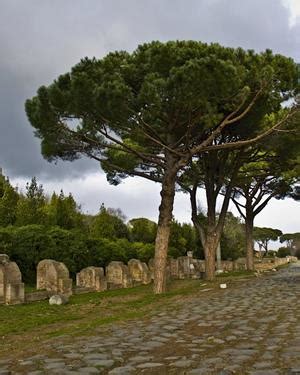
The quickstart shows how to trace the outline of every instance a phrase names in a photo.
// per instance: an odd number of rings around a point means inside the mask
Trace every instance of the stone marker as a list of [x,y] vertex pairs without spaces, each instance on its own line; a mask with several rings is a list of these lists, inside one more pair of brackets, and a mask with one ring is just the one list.
[[246,258],[240,258],[236,259],[233,263],[233,270],[238,270],[236,271],[242,270],[246,270]]
[[101,267],[95,267],[91,266],[83,269],[76,275],[76,285],[79,287],[83,287],[88,288],[95,291],[102,291],[107,290],[107,283],[106,279],[104,275],[104,269]]
[[126,288],[131,287],[133,286],[133,282],[131,277],[129,273],[128,267],[122,262],[115,261],[111,261],[106,268],[106,278],[108,286],[109,289]]
[[150,272],[151,278],[153,281],[154,279],[154,260],[155,259],[151,258],[148,263],[148,267]]
[[221,263],[221,267],[223,271],[233,271],[234,269],[234,262],[227,260],[222,260]]
[[4,264],[9,262],[9,256],[6,254],[0,254],[0,264]]
[[72,295],[72,279],[70,279],[68,270],[64,263],[59,262],[49,259],[44,260],[40,261],[37,267],[37,289],[39,290],[43,289],[48,291],[54,294],[63,294],[68,296]]
[[190,277],[190,271],[191,271],[190,267],[191,261],[191,257],[186,256],[182,256],[177,258],[178,262],[178,278],[181,279],[186,279]]
[[18,266],[15,262],[10,262],[8,255],[4,254],[0,254],[0,303],[11,304],[19,304],[24,302],[25,298],[24,287],[24,283],[22,283],[22,278],[20,270]]
[[151,274],[149,269],[146,263],[144,263],[139,260],[135,259],[131,259],[128,263],[128,269],[132,279],[135,284],[147,284],[151,283]]
[[169,257],[168,263],[169,261],[170,277],[173,279],[179,279],[179,263],[178,259],[170,258]]
[[49,298],[49,304],[52,305],[64,305],[68,303],[69,301],[68,297],[65,295],[54,295]]
[[205,260],[195,259],[194,258],[190,260],[190,278],[195,279],[199,279],[204,277],[205,269]]

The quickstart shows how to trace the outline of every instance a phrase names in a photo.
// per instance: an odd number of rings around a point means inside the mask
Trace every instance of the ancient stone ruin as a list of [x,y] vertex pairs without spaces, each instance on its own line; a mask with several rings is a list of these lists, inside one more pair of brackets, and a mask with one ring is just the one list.
[[227,260],[222,260],[221,263],[221,267],[223,271],[233,271],[234,269],[234,262]]
[[154,260],[155,259],[151,258],[148,263],[148,267],[150,272],[151,278],[153,281],[154,279]]
[[37,268],[37,290],[45,290],[53,294],[57,294],[72,295],[72,279],[70,279],[68,270],[64,263],[59,262],[50,259],[46,259],[39,262]]
[[5,254],[0,254],[0,304],[19,304],[24,302],[24,283],[22,283],[22,278],[21,273],[18,266],[15,262],[10,261],[8,256]]
[[199,279],[202,277],[205,270],[205,261],[193,258],[191,253],[187,256],[178,257],[177,259],[171,258],[168,261],[170,272],[170,277],[173,279],[185,279],[190,278],[195,279]]
[[[50,259],[42,260],[37,267],[37,287],[38,291],[34,292],[24,293],[24,285],[22,282],[21,273],[18,266],[15,262],[11,262],[6,254],[0,254],[0,304],[16,304],[41,300],[53,297],[52,300],[57,304],[56,299],[67,301],[69,296],[72,295],[72,284],[67,267],[62,263]],[[149,260],[149,266],[137,259],[131,259],[127,266],[123,262],[113,261],[106,266],[106,275],[102,267],[87,267],[80,271],[76,276],[76,287],[74,293],[84,293],[90,291],[95,291],[99,292],[109,289],[128,288],[136,285],[149,284],[153,278],[154,264],[153,258]],[[193,259],[193,255],[190,251],[187,256],[183,256],[176,259],[168,258],[167,267],[167,279],[197,279],[202,278],[205,271],[205,260]],[[272,270],[278,266],[287,263],[297,261],[297,258],[289,256],[285,258],[260,259],[255,262],[255,269],[259,272]],[[246,258],[241,258],[234,261],[222,261],[222,268],[224,272],[235,270],[246,270]]]
[[106,279],[104,275],[104,269],[101,267],[95,267],[91,266],[83,269],[76,275],[76,286],[78,287],[87,288],[94,291],[103,291],[107,289],[107,284]]
[[190,273],[191,269],[190,268],[191,260],[192,258],[187,256],[177,257],[178,265],[178,278],[181,279],[185,279],[190,277]]
[[132,287],[133,285],[133,281],[128,269],[128,268],[123,262],[113,261],[109,263],[109,264],[106,268],[106,279],[108,284],[108,288],[110,289],[125,288]]
[[151,274],[149,269],[146,263],[142,262],[139,260],[135,259],[131,259],[128,263],[128,269],[134,284],[136,285],[141,284],[147,284],[151,283]]
[[234,261],[233,262],[233,269],[237,271],[244,270],[246,269],[246,258],[239,258]]

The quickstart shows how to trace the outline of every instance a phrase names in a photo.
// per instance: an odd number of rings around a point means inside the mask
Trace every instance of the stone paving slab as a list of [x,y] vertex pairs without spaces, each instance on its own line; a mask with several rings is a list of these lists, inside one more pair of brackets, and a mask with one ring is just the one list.
[[114,325],[104,332],[99,329],[93,337],[81,337],[70,342],[60,342],[59,338],[47,345],[44,350],[52,355],[33,355],[18,361],[13,359],[0,361],[0,375],[9,374],[29,374],[33,375],[46,374],[162,374],[247,375],[279,375],[300,374],[300,265],[298,263],[262,278],[253,279],[227,289],[191,298],[188,303],[174,305],[174,309],[162,312],[148,319],[132,321]]

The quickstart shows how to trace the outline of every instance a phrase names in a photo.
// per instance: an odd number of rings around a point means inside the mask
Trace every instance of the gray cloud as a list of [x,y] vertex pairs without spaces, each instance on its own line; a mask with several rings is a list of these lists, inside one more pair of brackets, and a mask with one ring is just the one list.
[[[85,159],[74,162],[59,162],[58,165],[50,164],[41,158],[39,140],[35,138],[24,112],[24,101],[33,96],[40,85],[48,84],[58,75],[67,71],[84,56],[93,56],[100,57],[113,50],[125,49],[131,51],[140,43],[153,40],[193,39],[208,42],[218,42],[223,45],[253,49],[260,51],[269,48],[276,52],[288,55],[300,62],[300,18],[291,29],[289,23],[290,12],[279,0],[81,0],[0,0],[0,131],[0,165],[12,179],[13,184],[17,184],[24,189],[25,183],[32,176],[36,174],[48,193],[63,188],[66,193],[72,191],[78,202],[82,203],[84,211],[96,213],[102,201],[110,207],[120,207],[128,217],[145,216],[156,220],[160,186],[138,179],[129,179],[116,188],[108,185],[96,162]],[[257,225],[278,227],[284,231],[299,231],[297,207],[291,200],[281,202],[273,201],[258,218]],[[182,221],[189,221],[190,211],[188,197],[182,194],[176,194],[174,214],[176,218]],[[204,202],[204,197],[201,192],[199,199]]]

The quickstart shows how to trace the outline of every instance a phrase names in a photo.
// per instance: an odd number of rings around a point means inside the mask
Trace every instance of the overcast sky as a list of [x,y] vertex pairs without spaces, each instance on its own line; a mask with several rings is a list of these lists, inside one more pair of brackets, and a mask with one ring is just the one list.
[[[157,220],[159,199],[159,185],[139,179],[128,179],[118,187],[109,186],[96,161],[86,160],[50,164],[41,158],[39,140],[34,137],[33,131],[26,118],[24,110],[24,100],[33,96],[40,85],[51,83],[58,75],[67,71],[84,56],[100,58],[110,51],[122,49],[131,51],[141,43],[153,40],[193,39],[208,42],[216,42],[228,46],[249,48],[261,51],[267,48],[292,57],[300,63],[300,0],[30,0],[0,0],[0,125],[1,129],[0,146],[0,165],[13,182],[21,188],[35,175],[48,193],[63,188],[66,193],[70,191],[82,205],[84,211],[95,213],[103,201],[108,206],[122,209],[128,218],[142,216]],[[296,201],[273,201],[257,219],[256,225],[276,227],[286,232],[300,231],[299,225],[300,209]],[[178,194],[175,203],[175,217],[181,221],[189,221],[190,214],[189,201],[183,194]]]

